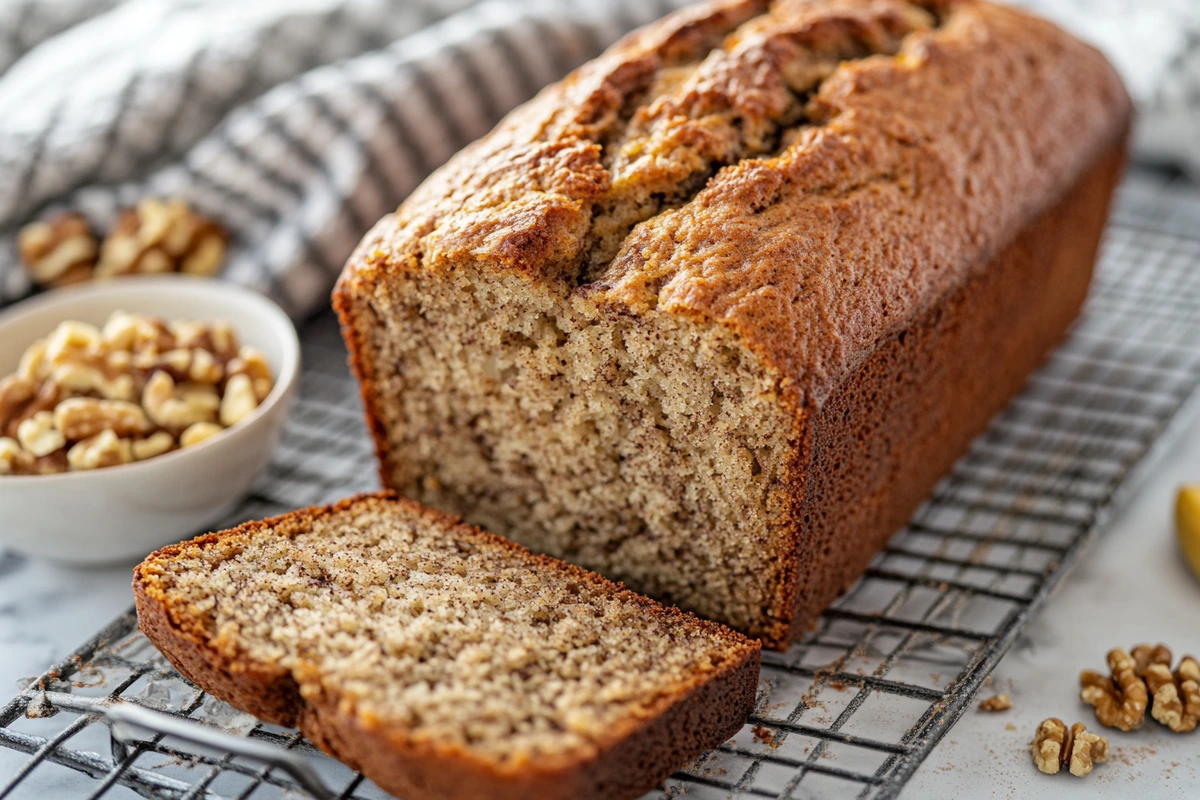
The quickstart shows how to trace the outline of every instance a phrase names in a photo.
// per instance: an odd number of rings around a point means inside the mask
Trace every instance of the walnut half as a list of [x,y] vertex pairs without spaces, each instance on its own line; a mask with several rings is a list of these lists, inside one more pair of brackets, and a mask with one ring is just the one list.
[[66,441],[62,434],[55,428],[53,414],[49,411],[40,411],[18,425],[17,440],[24,449],[36,457],[41,457],[49,455],[65,446]]
[[1081,700],[1094,707],[1097,719],[1102,725],[1128,731],[1139,729],[1143,725],[1149,697],[1145,680],[1137,674],[1137,663],[1127,652],[1119,648],[1108,651],[1107,659],[1112,677],[1105,676],[1090,670],[1085,670],[1080,674]]
[[134,460],[130,440],[118,437],[112,430],[106,429],[91,437],[78,442],[67,451],[67,458],[70,468],[77,471],[95,469],[126,464]]
[[1153,648],[1147,644],[1139,645],[1132,650],[1135,661],[1141,668],[1151,700],[1151,717],[1175,732],[1181,733],[1194,731],[1200,723],[1200,664],[1192,656],[1184,656],[1173,673],[1170,668],[1173,657],[1170,649],[1161,643]]
[[144,433],[150,428],[149,422],[143,409],[136,404],[124,401],[82,397],[64,399],[53,411],[55,425],[66,439],[75,440],[87,439],[107,430],[124,437]]
[[1183,657],[1175,671],[1170,671],[1173,658],[1170,648],[1161,643],[1157,645],[1139,644],[1128,653],[1117,648],[1108,653],[1111,678],[1086,669],[1080,674],[1081,700],[1094,706],[1097,718],[1103,725],[1127,731],[1141,728],[1148,708],[1152,718],[1176,732],[1190,732],[1200,726],[1200,663],[1190,656]]
[[1108,742],[1105,737],[1087,732],[1083,723],[1077,723],[1069,728],[1059,718],[1050,718],[1043,721],[1038,727],[1031,745],[1031,754],[1034,763],[1040,771],[1049,774],[1057,774],[1063,766],[1067,766],[1070,773],[1078,777],[1083,777],[1092,771],[1095,764],[1108,761]]

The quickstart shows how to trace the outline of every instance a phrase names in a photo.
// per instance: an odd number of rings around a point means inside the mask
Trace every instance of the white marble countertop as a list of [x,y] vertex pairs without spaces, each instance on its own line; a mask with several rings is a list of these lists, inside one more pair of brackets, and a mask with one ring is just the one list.
[[[912,798],[957,797],[972,800],[1039,797],[1136,798],[1143,800],[1200,797],[1200,733],[1180,736],[1149,720],[1140,732],[1104,731],[1096,722],[1091,709],[1078,700],[1078,672],[1086,667],[1105,672],[1105,652],[1114,646],[1129,647],[1144,641],[1168,643],[1178,655],[1200,652],[1200,583],[1186,569],[1174,538],[1173,517],[1175,491],[1180,483],[1200,481],[1200,420],[1195,420],[1181,434],[1052,597],[992,673],[993,683],[979,697],[1004,690],[1013,698],[1013,709],[998,714],[971,710],[952,728],[910,782],[903,796]],[[1069,724],[1079,721],[1109,737],[1112,759],[1083,781],[1067,774],[1046,777],[1034,770],[1027,746],[1039,721],[1055,715]]]
[[[1106,649],[1146,641],[1167,641],[1178,652],[1200,652],[1200,584],[1186,571],[1176,549],[1171,524],[1174,490],[1181,481],[1200,480],[1200,419],[1185,430],[1054,597],[995,670],[993,690],[1011,693],[1015,707],[1001,714],[969,711],[937,748],[906,789],[904,797],[1020,798],[1053,794],[1057,797],[1156,798],[1200,797],[1200,734],[1179,737],[1152,723],[1136,733],[1109,732],[1114,758],[1085,781],[1063,774],[1050,778],[1034,771],[1026,747],[1037,722],[1050,715],[1095,726],[1091,711],[1077,700],[1077,673],[1082,667],[1102,668]],[[0,553],[0,692],[5,700],[28,678],[37,675],[131,605],[129,565],[87,570],[71,569]]]

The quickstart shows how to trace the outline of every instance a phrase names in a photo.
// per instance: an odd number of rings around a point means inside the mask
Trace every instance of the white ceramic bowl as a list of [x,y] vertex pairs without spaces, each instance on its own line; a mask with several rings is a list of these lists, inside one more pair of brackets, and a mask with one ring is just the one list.
[[66,319],[101,325],[114,310],[152,314],[170,320],[226,320],[232,324],[242,343],[263,351],[277,380],[273,391],[249,418],[201,444],[138,463],[89,471],[37,476],[0,476],[0,543],[21,552],[78,565],[138,560],[161,545],[188,538],[233,509],[244,496],[270,456],[282,428],[299,373],[299,344],[293,324],[279,307],[262,296],[229,283],[169,275],[125,279],[57,290],[20,303],[0,315],[0,377],[14,372],[26,347]]

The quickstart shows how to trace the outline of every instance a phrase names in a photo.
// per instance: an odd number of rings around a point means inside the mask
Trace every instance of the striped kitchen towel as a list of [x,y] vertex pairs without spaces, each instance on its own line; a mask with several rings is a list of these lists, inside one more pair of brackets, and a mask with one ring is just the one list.
[[[26,295],[31,288],[16,260],[14,236],[21,225],[61,209],[79,209],[101,230],[112,224],[119,209],[145,196],[179,197],[222,222],[234,236],[225,277],[267,292],[299,320],[327,306],[329,290],[348,253],[373,222],[398,204],[430,171],[543,86],[596,54],[624,33],[689,0],[58,0],[0,0],[0,305]],[[1125,73],[1143,111],[1138,151],[1145,156],[1200,168],[1200,19],[1193,0],[1023,0],[1103,45]]]

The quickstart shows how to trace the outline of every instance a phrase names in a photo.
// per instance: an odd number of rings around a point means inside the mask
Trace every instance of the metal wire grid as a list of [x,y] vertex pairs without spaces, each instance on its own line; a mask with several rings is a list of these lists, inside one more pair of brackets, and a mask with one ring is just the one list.
[[[680,772],[649,797],[893,798],[943,734],[968,706],[976,690],[1148,462],[1172,425],[1182,424],[1200,378],[1200,192],[1160,173],[1136,172],[1123,185],[1092,296],[1071,337],[977,442],[848,594],[824,614],[817,629],[785,654],[766,654],[757,712],[737,736]],[[0,746],[0,772],[15,773],[0,789],[0,797],[49,797],[254,798],[303,796],[289,775],[227,753],[206,752],[159,735],[121,742],[92,714],[59,710],[81,696],[139,703],[304,754],[339,799],[386,797],[369,782],[315,750],[295,732],[263,724],[207,696],[176,674],[137,631],[132,613],[118,619],[0,710]],[[238,520],[326,500],[374,485],[374,466],[333,322],[325,318],[307,331],[301,396],[279,452]]]

